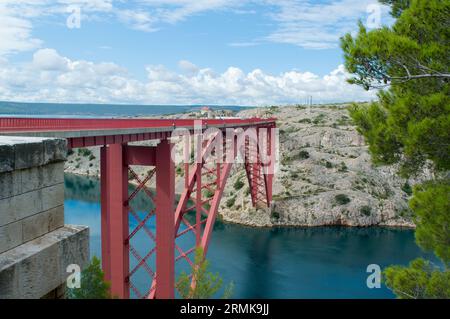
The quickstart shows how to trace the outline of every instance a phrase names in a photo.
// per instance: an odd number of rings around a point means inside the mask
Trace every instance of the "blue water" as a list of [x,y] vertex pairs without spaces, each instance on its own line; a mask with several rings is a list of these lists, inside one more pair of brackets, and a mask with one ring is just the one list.
[[[60,118],[83,117],[105,117],[103,118],[120,117],[147,116],[177,114],[200,109],[201,105],[122,105],[100,104],[66,104],[44,103],[30,103],[4,102],[0,101],[0,116],[39,117],[55,117]],[[246,107],[241,106],[210,106],[211,109],[225,109],[233,111],[240,111]]]
[[[226,283],[233,280],[235,286],[233,298],[394,298],[393,294],[384,286],[379,289],[369,289],[366,284],[367,275],[366,269],[369,264],[377,264],[383,267],[392,264],[406,264],[412,259],[424,255],[414,242],[414,234],[413,230],[386,228],[357,228],[335,227],[257,229],[218,222],[215,226],[208,255],[211,265],[211,270],[220,274]],[[97,179],[70,175],[66,175],[65,223],[88,225],[90,229],[90,249],[91,255],[101,256],[100,228],[99,183]],[[132,240],[132,244],[143,255],[152,242],[143,231]],[[145,196],[138,196],[132,206],[143,216],[143,212],[151,208]],[[144,270],[133,277],[133,282],[143,290],[148,289],[149,281]],[[192,238],[186,238],[177,243],[182,247],[192,243]],[[177,273],[186,268],[186,264],[178,263]],[[146,225],[154,232],[154,220],[150,220]],[[131,218],[131,228],[137,223]],[[129,262],[134,266],[135,262],[132,257]]]

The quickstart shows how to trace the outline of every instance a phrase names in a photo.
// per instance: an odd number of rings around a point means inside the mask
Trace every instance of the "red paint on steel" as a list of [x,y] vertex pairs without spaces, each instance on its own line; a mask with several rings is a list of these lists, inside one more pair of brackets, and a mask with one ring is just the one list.
[[[95,130],[131,129],[140,128],[169,128],[170,130],[177,127],[194,127],[194,122],[199,120],[189,119],[66,119],[44,118],[28,118],[6,117],[0,117],[0,132],[26,132],[49,131],[72,131]],[[274,119],[249,118],[251,119],[204,119],[208,126],[233,125],[256,125],[260,123],[272,122],[276,120]],[[137,135],[134,140],[142,140]]]
[[173,145],[167,140],[163,140],[157,145],[156,168],[156,254],[156,286],[155,297],[161,299],[169,299],[174,298],[174,286],[175,280],[174,261],[175,237],[174,220],[175,186],[174,163],[171,157],[171,153]]
[[108,146],[102,146],[100,152],[100,171],[101,193],[101,240],[102,262],[102,266],[105,276],[105,280],[111,282],[111,271],[110,240],[109,236],[110,232],[109,217],[110,210],[108,209],[109,197],[109,191],[108,187],[109,183],[108,178],[108,170],[107,166],[108,162],[107,158]]
[[[77,137],[72,134],[66,134],[69,148],[96,146],[102,146],[100,155],[101,193],[102,263],[106,279],[111,281],[111,291],[116,297],[129,298],[131,289],[138,298],[173,298],[175,285],[175,262],[185,260],[191,267],[195,267],[190,257],[198,246],[202,247],[206,256],[219,206],[233,163],[212,163],[214,159],[227,158],[227,152],[219,153],[213,150],[218,139],[230,150],[233,160],[238,155],[239,137],[234,136],[232,141],[223,140],[225,127],[269,128],[268,138],[262,138],[268,147],[262,149],[246,140],[243,146],[245,165],[253,205],[256,206],[260,203],[270,206],[272,199],[272,187],[275,150],[274,119],[209,119],[203,122],[203,129],[212,126],[222,129],[203,144],[198,142],[199,150],[203,157],[199,162],[194,163],[191,170],[189,164],[185,164],[185,188],[175,210],[175,168],[171,156],[172,145],[168,140],[174,128],[182,126],[194,134],[194,120],[140,119],[54,119],[0,118],[0,132],[12,133],[17,132],[76,132]],[[139,191],[143,191],[155,204],[155,208],[142,215],[134,211],[130,204]],[[144,255],[137,251],[130,242],[139,231],[144,231],[149,238],[149,248]],[[151,276],[145,292],[138,291],[138,286],[133,284],[131,279],[141,268]],[[176,239],[189,233],[195,236],[195,246],[184,250],[177,244]],[[154,166],[143,180],[134,172],[130,165]],[[155,147],[126,145],[128,142],[158,139],[162,141]],[[146,186],[156,171],[156,198]],[[156,212],[156,237],[146,223]],[[128,193],[128,179],[130,175],[139,184],[133,192]],[[130,213],[138,223],[130,232],[129,225]],[[269,155],[269,163],[262,161],[262,150]],[[150,266],[156,253],[156,275]],[[195,211],[194,223],[184,215]],[[136,261],[130,270],[130,252]],[[208,195],[202,194],[203,189],[207,191]],[[130,132],[126,129],[138,129]]]
[[129,247],[127,239],[128,237],[128,210],[125,201],[128,197],[128,171],[126,166],[123,161],[123,155],[124,148],[122,144],[111,144],[108,148],[107,157],[107,191],[109,194],[107,208],[109,211],[109,230],[111,269],[111,291],[113,295],[122,298],[129,298],[129,286],[128,282],[129,264]]
[[156,148],[152,147],[142,146],[131,146],[127,145],[129,146],[125,146],[125,155],[126,153],[125,163],[128,165],[155,166],[156,166]]

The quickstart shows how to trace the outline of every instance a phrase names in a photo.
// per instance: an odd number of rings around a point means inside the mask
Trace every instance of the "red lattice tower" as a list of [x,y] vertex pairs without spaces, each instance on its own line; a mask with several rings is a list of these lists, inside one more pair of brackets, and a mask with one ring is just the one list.
[[[261,149],[257,142],[260,137],[256,134],[253,142],[244,134],[239,134],[228,137],[223,130],[217,130],[206,139],[203,130],[200,134],[194,132],[194,137],[202,136],[201,143],[197,143],[199,149],[192,164],[185,163],[185,182],[184,189],[175,208],[175,170],[174,161],[171,156],[173,145],[169,139],[161,140],[155,147],[120,144],[113,144],[103,147],[101,153],[102,201],[102,262],[106,277],[112,284],[111,289],[113,293],[122,298],[134,297],[139,298],[174,298],[175,274],[183,270],[190,274],[194,265],[194,253],[197,247],[202,247],[204,256],[207,252],[221,199],[233,164],[239,153],[244,160],[253,206],[258,207],[269,206],[271,199],[271,186],[273,173],[266,168],[274,163],[263,163],[262,156],[266,149]],[[152,167],[145,176],[139,176],[132,167],[136,165]],[[140,193],[146,201],[145,209],[135,208],[134,204]],[[150,190],[149,184],[156,174],[155,191]],[[129,187],[130,180],[137,186]],[[268,144],[273,145],[268,138]]]
[[[128,205],[130,225],[134,219],[137,225],[131,228],[128,238],[130,257],[134,257],[130,261],[130,270],[126,280],[129,282],[129,286],[134,295],[133,297],[143,299],[148,297],[156,287],[151,285],[156,276],[154,269],[154,261],[156,250],[156,236],[150,228],[150,222],[155,218],[154,199],[154,195],[147,185],[155,174],[155,169],[150,169],[142,181],[140,178],[130,166],[128,169],[131,180],[136,182],[137,186],[130,194],[127,201]],[[132,202],[139,193],[144,194],[149,201],[151,207],[149,211],[138,212],[133,207]],[[139,251],[137,245],[132,242],[138,235],[145,236],[147,243],[143,252]]]

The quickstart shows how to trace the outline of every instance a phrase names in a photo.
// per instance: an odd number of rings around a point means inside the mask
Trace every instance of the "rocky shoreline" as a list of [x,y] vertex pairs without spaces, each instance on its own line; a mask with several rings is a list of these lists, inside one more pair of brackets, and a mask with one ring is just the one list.
[[[239,112],[236,116],[243,117],[276,117],[279,129],[280,145],[280,161],[279,169],[274,179],[274,201],[271,208],[263,209],[256,209],[252,207],[245,179],[245,172],[241,164],[236,164],[233,168],[219,208],[219,216],[223,221],[257,227],[292,226],[290,227],[337,225],[361,227],[373,226],[414,227],[407,203],[413,181],[408,181],[397,176],[395,167],[375,167],[371,162],[367,147],[351,122],[346,105],[323,105],[308,107],[297,106],[261,108],[251,109]],[[69,173],[92,176],[99,176],[99,148],[77,149],[69,154],[65,169]],[[179,194],[183,188],[182,170],[177,170],[176,190]],[[173,115],[170,117],[199,117],[203,114],[189,114]],[[143,176],[149,168],[136,167],[136,172]],[[139,145],[152,145],[150,141]]]

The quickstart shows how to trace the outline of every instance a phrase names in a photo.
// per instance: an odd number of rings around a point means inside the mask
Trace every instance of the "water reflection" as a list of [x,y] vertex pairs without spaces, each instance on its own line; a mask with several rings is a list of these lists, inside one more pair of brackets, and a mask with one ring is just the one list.
[[[366,269],[367,265],[374,263],[384,267],[391,264],[404,264],[423,254],[414,243],[414,234],[412,230],[386,228],[357,228],[335,227],[300,228],[275,228],[259,229],[222,223],[218,221],[215,226],[208,256],[213,272],[219,272],[225,282],[233,281],[235,285],[234,298],[392,298],[392,294],[385,286],[380,289],[368,289],[366,285],[367,274]],[[100,255],[100,212],[99,183],[97,179],[71,175],[66,175],[66,198],[65,205],[66,223],[89,225],[91,229],[91,254]],[[132,205],[142,219],[152,205],[144,194],[139,194]],[[142,254],[154,243],[142,232],[133,239],[132,245]],[[142,290],[148,289],[149,284],[146,272],[142,270],[135,276]],[[194,239],[184,235],[177,243],[183,248],[191,247]],[[187,263],[183,261],[176,266],[177,273],[187,268]],[[154,231],[154,219],[150,219],[146,224],[150,230]],[[136,221],[131,217],[130,226],[136,225]],[[136,261],[131,258],[131,265]]]

